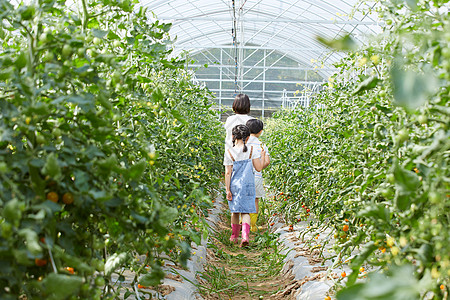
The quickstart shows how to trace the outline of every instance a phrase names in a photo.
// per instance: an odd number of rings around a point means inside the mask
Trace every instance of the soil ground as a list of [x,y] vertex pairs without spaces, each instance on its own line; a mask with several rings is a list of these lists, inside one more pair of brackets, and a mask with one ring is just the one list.
[[289,299],[285,294],[282,298],[274,294],[278,292],[284,290],[286,286],[292,283],[293,275],[289,272],[286,273],[282,272],[284,256],[279,253],[278,244],[276,237],[268,231],[267,225],[261,224],[257,233],[252,233],[249,247],[242,248],[229,242],[229,238],[231,234],[230,219],[228,208],[224,205],[220,220],[212,234],[208,248],[208,258],[204,273],[199,274],[197,278],[200,283],[199,290],[205,299],[235,299],[239,300],[244,299]]

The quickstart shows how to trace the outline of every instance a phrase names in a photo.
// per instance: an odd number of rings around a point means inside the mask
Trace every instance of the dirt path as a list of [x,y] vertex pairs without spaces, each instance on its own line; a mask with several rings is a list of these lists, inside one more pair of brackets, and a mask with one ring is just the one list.
[[[250,247],[242,248],[229,242],[229,238],[231,234],[230,219],[228,207],[224,204],[220,220],[211,236],[210,243],[208,247],[207,263],[205,267],[205,272],[199,274],[197,278],[200,282],[199,291],[205,299],[281,299],[280,297],[272,295],[284,289],[288,284],[292,283],[293,276],[290,272],[286,273],[282,273],[284,255],[280,254],[277,240],[275,235],[269,232],[266,225],[262,224],[259,232],[251,233]],[[282,299],[290,299],[284,295]]]

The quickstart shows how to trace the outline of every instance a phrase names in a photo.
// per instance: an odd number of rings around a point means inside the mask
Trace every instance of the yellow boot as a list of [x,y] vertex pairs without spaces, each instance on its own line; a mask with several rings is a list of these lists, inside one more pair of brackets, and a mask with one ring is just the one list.
[[258,216],[258,214],[256,213],[250,213],[251,225],[251,230],[252,232],[256,232],[258,228],[257,228],[256,224]]

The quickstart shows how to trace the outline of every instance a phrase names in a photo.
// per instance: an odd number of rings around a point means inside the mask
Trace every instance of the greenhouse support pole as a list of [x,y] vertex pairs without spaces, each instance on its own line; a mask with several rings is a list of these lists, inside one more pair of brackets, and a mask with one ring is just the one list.
[[222,110],[222,91],[223,69],[223,49],[220,49],[220,62],[219,87],[219,120],[221,120]]
[[266,51],[264,48],[263,53],[264,58],[263,65],[263,83],[262,100],[262,118],[264,118],[264,109],[265,101],[264,103],[265,97],[265,89],[266,71]]

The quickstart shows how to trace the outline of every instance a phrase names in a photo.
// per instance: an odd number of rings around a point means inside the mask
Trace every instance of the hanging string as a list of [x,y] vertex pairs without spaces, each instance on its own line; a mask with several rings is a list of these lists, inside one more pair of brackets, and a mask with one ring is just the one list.
[[235,0],[232,0],[233,18],[232,36],[233,44],[235,52],[234,54],[235,64],[235,95],[237,94],[238,88],[238,84],[237,80],[238,74],[238,54],[237,35],[237,24],[236,13]]

